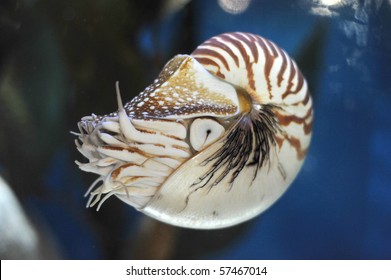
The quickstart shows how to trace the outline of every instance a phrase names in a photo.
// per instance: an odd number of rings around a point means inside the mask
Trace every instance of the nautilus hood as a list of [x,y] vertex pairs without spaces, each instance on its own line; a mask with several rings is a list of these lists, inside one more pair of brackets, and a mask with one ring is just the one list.
[[95,173],[99,176],[87,192],[90,196],[87,206],[98,205],[98,209],[106,199],[114,195],[144,213],[161,221],[183,227],[206,229],[228,227],[247,220],[264,211],[284,193],[299,171],[309,146],[312,124],[312,103],[305,80],[293,60],[282,50],[271,42],[259,36],[247,33],[225,33],[207,40],[190,55],[178,55],[169,61],[155,81],[127,104],[122,103],[118,82],[116,86],[118,107],[116,112],[102,116],[91,115],[83,118],[78,124],[80,130],[76,144],[79,151],[89,160],[85,163],[76,162],[82,170]]

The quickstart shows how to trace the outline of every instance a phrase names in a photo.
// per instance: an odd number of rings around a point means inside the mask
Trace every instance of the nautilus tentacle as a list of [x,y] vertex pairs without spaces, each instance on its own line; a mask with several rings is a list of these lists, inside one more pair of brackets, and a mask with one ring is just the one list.
[[231,226],[247,220],[263,212],[283,194],[299,172],[310,143],[313,117],[312,102],[306,82],[294,61],[281,49],[273,43],[257,35],[236,32],[223,34],[213,37],[202,44],[190,55],[178,55],[168,62],[156,80],[141,93],[127,104],[123,105],[117,84],[118,111],[109,115],[84,117],[79,123],[79,141],[75,142],[80,152],[89,159],[89,163],[78,163],[82,170],[96,173],[100,176],[90,188],[88,206],[101,205],[108,198],[114,195],[144,213],[161,221],[182,227],[210,229]]

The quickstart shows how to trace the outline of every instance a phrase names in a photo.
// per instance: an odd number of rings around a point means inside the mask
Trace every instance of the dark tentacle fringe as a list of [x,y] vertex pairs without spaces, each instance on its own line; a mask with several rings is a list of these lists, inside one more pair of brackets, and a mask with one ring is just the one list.
[[[202,176],[191,186],[195,189],[188,195],[208,185],[209,190],[221,182],[227,175],[231,174],[230,182],[231,188],[235,180],[243,169],[245,167],[255,166],[254,171],[253,182],[258,174],[258,170],[269,163],[269,157],[272,146],[276,147],[276,141],[274,136],[281,131],[273,112],[273,109],[278,107],[271,105],[263,105],[259,111],[255,110],[240,117],[236,125],[232,128],[227,137],[223,146],[216,153],[205,160],[202,164],[205,165],[213,161],[212,168]],[[217,177],[215,176],[217,171],[223,168],[224,171]]]

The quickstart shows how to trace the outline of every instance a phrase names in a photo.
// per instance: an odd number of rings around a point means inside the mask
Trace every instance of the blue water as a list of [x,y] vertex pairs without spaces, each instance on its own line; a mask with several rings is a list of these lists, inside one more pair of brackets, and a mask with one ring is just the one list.
[[[359,6],[348,5],[327,9],[333,15],[320,15],[310,11],[311,1],[252,1],[248,9],[239,15],[232,15],[223,11],[215,1],[199,0],[194,3],[194,27],[198,43],[220,33],[232,31],[242,31],[256,33],[274,41],[294,57],[299,57],[300,51],[321,25],[325,30],[316,70],[314,81],[308,80],[313,89],[315,117],[312,144],[306,161],[301,172],[287,193],[274,205],[228,246],[212,253],[205,254],[201,258],[236,259],[391,259],[391,31],[391,3],[387,1],[358,1]],[[52,157],[53,163],[46,173],[45,183],[51,198],[32,201],[44,214],[52,230],[58,239],[63,255],[67,258],[107,258],[88,222],[84,207],[83,190],[87,189],[81,173],[77,171],[68,152],[60,148]],[[180,26],[183,15],[179,12],[158,23],[147,25],[141,29],[139,45],[144,48],[146,57],[152,53],[151,33],[161,31],[160,39],[163,52],[169,53],[173,46],[167,38],[172,38]],[[130,208],[125,210],[128,216],[123,235],[132,231],[140,215]],[[111,237],[121,240],[124,236]]]

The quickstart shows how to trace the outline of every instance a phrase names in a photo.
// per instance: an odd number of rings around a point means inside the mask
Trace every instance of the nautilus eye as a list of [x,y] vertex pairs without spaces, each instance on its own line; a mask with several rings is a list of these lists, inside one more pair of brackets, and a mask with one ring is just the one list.
[[249,220],[266,210],[285,192],[300,170],[309,147],[312,130],[313,115],[312,102],[305,79],[295,63],[284,51],[273,43],[257,35],[236,32],[218,35],[204,42],[190,55],[177,55],[167,63],[155,81],[136,97],[124,105],[121,98],[118,82],[116,86],[118,108],[116,112],[101,116],[93,115],[82,118],[78,125],[80,131],[76,143],[78,150],[88,159],[87,163],[76,162],[82,170],[95,173],[99,176],[88,190],[88,208],[97,205],[97,210],[110,196],[115,196],[149,216],[166,223],[187,228],[211,229],[227,227]]
[[199,151],[212,143],[216,140],[221,138],[225,131],[224,127],[218,122],[211,119],[205,118],[196,118],[192,123],[190,129],[190,142],[193,148],[197,151]]

